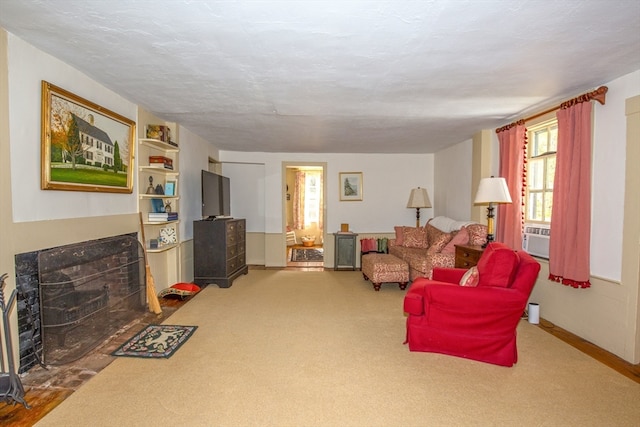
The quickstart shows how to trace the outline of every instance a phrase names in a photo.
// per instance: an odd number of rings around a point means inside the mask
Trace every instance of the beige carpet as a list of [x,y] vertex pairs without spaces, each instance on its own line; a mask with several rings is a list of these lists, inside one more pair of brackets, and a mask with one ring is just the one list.
[[166,321],[171,324],[198,325],[198,329],[171,359],[155,360],[119,357],[36,425],[47,426],[439,426],[633,426],[640,422],[640,385],[525,321],[520,322],[518,343],[520,359],[513,369],[438,354],[411,353],[403,343],[405,319],[402,310],[403,291],[387,283],[377,293],[359,272],[306,272],[250,270],[249,274],[236,280],[230,289],[209,286]]

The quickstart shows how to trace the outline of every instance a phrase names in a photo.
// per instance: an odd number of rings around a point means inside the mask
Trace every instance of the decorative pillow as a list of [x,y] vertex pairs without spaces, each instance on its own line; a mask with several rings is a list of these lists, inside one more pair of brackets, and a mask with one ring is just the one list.
[[378,246],[377,242],[375,238],[363,238],[361,239],[360,240],[361,248],[361,252],[365,253],[374,251],[374,252],[378,250]]
[[430,246],[438,240],[440,236],[447,233],[430,224],[430,222],[428,222],[424,227],[426,231],[427,235],[427,242],[429,246]]
[[466,227],[462,227],[453,237],[440,252],[444,253],[455,254],[455,245],[464,245],[469,243],[469,233]]
[[460,286],[476,287],[479,282],[479,275],[478,270],[476,266],[469,269],[463,276],[460,281]]
[[442,233],[431,242],[428,249],[427,254],[430,255],[441,252],[441,251],[448,243],[452,238],[452,233]]
[[403,245],[401,246],[412,248],[427,248],[427,242],[426,233],[424,228],[410,227],[403,227]]
[[505,244],[498,242],[492,242],[487,246],[479,260],[477,266],[481,279],[478,286],[509,287],[513,281],[519,262],[519,257],[517,253]]
[[487,225],[479,224],[470,224],[465,227],[469,233],[469,245],[483,245],[486,243],[487,231]]
[[195,294],[200,291],[200,287],[198,285],[191,283],[177,283],[168,288],[164,289],[158,293],[158,297],[162,297],[177,296],[183,299],[187,297]]
[[404,227],[400,226],[396,226],[394,227],[395,233],[395,245],[399,246],[403,246],[403,231]]

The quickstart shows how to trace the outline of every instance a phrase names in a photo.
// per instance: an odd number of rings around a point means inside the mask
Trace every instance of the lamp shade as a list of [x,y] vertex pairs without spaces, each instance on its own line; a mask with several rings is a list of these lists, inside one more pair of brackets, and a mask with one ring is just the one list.
[[474,202],[475,204],[488,203],[511,203],[512,201],[506,181],[503,177],[492,177],[488,178],[482,178],[479,185]]
[[426,189],[418,187],[411,190],[410,196],[407,204],[407,208],[431,208],[432,206]]

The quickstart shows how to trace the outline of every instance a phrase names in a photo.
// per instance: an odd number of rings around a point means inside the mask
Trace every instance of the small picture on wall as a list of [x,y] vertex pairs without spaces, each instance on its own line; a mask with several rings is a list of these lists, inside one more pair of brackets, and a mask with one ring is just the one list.
[[340,201],[363,201],[363,177],[362,172],[341,172],[339,175],[340,191],[339,189]]

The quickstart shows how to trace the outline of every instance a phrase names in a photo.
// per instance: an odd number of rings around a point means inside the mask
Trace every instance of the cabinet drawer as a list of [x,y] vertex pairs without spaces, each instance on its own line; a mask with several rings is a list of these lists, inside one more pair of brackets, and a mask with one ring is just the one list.
[[456,245],[455,258],[455,268],[470,268],[476,265],[482,254],[483,250],[484,249],[480,246],[460,245]]
[[240,265],[237,257],[233,257],[233,258],[228,259],[226,265],[226,274],[231,273],[235,271]]
[[234,232],[234,234],[227,234],[226,239],[226,244],[231,246],[235,246],[237,242],[237,236]]
[[228,245],[226,251],[227,258],[231,258],[237,256],[238,252],[237,247],[236,245]]

